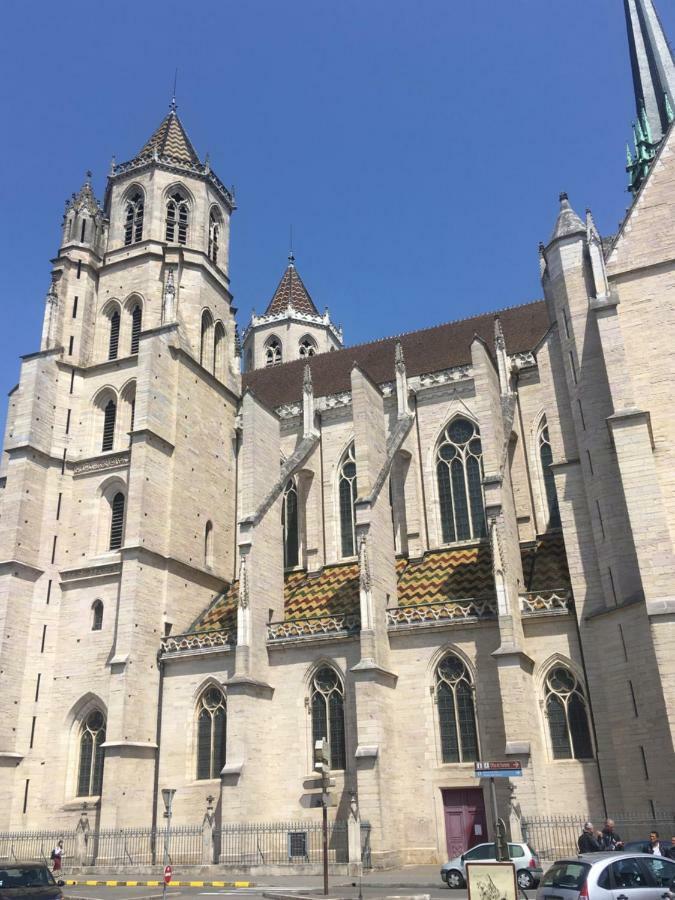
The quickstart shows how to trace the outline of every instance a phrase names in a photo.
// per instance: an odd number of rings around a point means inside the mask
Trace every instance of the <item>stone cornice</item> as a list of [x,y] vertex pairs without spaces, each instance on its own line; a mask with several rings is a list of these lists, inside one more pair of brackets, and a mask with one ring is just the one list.
[[114,470],[128,467],[130,460],[130,450],[118,452],[113,451],[90,458],[69,461],[69,467],[71,467],[73,476],[75,477],[103,471]]
[[90,580],[96,578],[103,578],[120,575],[122,570],[120,553],[116,551],[111,553],[112,558],[108,561],[100,560],[95,560],[86,565],[75,568],[61,570],[59,574],[62,586],[65,587],[71,582]]
[[12,574],[21,573],[20,577],[35,581],[44,573],[44,569],[40,568],[28,563],[15,559],[0,561],[0,575],[10,574],[10,570],[18,570]]

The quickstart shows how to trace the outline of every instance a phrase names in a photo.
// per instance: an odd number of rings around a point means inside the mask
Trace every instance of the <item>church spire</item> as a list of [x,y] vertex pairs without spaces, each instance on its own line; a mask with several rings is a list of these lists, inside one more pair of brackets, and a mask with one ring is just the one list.
[[624,0],[630,54],[638,119],[646,119],[654,143],[658,143],[667,129],[672,118],[671,109],[675,107],[675,66],[672,53],[654,5],[653,0]]

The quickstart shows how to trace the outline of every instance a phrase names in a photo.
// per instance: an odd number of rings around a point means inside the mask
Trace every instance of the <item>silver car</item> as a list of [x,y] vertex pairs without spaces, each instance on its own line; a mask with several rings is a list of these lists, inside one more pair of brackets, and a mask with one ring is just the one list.
[[546,872],[541,880],[535,900],[667,900],[675,890],[675,861],[660,856],[641,853],[605,852],[585,854],[556,861]]
[[[496,862],[496,848],[494,843],[484,843],[475,846],[461,855],[444,864],[441,869],[441,877],[450,888],[463,888],[466,884],[466,862]],[[525,843],[508,843],[510,860],[515,864],[518,886],[524,889],[530,889],[538,884],[543,873],[539,860],[533,850]]]

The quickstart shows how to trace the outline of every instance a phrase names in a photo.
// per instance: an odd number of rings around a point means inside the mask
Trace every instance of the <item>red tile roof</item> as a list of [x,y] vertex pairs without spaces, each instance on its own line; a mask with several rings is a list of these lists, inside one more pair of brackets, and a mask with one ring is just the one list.
[[320,315],[293,263],[290,262],[265,312],[265,316],[285,313],[290,305],[296,312],[316,316]]
[[350,374],[353,364],[357,363],[377,384],[395,380],[394,362],[395,344],[400,341],[403,348],[408,376],[413,376],[469,364],[471,360],[470,348],[474,335],[478,335],[492,347],[494,340],[494,318],[499,315],[509,354],[531,351],[546,333],[549,321],[544,300],[531,303],[462,320],[317,355],[309,359],[295,360],[272,368],[256,370],[243,375],[243,388],[249,388],[266,404],[272,408],[301,399],[304,366],[310,364],[315,396],[322,396],[351,390]]

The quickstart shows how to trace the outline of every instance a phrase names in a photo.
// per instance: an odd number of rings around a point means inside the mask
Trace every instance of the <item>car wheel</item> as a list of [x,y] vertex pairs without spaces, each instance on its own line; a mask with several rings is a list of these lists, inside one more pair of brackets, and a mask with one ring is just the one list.
[[460,871],[454,869],[447,872],[446,877],[446,882],[449,888],[454,889],[464,888],[465,883],[464,879]]
[[525,870],[520,870],[517,875],[517,880],[519,887],[525,890],[531,889],[534,885],[534,880],[532,876],[529,872]]

